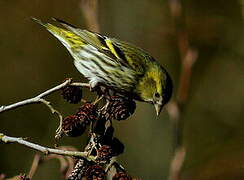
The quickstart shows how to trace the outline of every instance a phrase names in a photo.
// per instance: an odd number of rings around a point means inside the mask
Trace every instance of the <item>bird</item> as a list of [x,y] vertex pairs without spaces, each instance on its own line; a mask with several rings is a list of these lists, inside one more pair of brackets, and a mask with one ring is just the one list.
[[55,18],[51,18],[63,26],[61,28],[51,23],[45,23],[36,18],[32,17],[32,20],[43,26],[65,46],[73,58],[75,67],[82,74],[89,80],[89,84],[91,88],[95,88],[99,86],[103,85],[121,93],[122,95],[131,97],[136,100],[153,104],[155,108],[158,117],[164,105],[168,103],[172,95],[173,89],[173,83],[171,77],[164,67],[148,53],[144,50],[130,43],[114,38],[105,36],[98,33],[78,28],[62,20]]

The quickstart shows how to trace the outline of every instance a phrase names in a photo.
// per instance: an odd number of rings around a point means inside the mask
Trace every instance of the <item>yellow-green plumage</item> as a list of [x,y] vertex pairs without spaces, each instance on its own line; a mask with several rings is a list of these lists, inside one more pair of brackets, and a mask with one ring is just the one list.
[[153,103],[155,106],[158,114],[160,113],[162,106],[168,102],[172,94],[172,82],[170,76],[162,66],[151,56],[143,50],[135,46],[117,39],[108,37],[95,33],[77,28],[61,20],[54,19],[62,24],[66,29],[58,27],[49,23],[43,23],[39,20],[32,18],[37,22],[42,25],[59,40],[68,50],[74,59],[74,63],[79,72],[89,79],[91,87],[95,87],[101,84],[133,98],[137,100]]

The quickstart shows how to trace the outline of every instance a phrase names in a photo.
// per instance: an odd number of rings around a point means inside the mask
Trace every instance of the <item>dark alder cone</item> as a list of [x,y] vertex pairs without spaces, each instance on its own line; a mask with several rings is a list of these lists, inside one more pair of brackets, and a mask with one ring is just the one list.
[[82,97],[82,89],[80,87],[76,86],[67,86],[61,89],[62,91],[62,93],[61,94],[66,101],[73,104],[76,104],[80,102]]
[[123,143],[118,139],[119,138],[113,137],[114,132],[114,128],[111,126],[109,126],[104,133],[104,135],[99,139],[99,143],[103,145],[107,145],[107,146],[111,147],[113,154],[112,156],[118,156],[118,155],[123,153],[124,151],[124,147]]
[[89,166],[87,170],[86,171],[86,176],[87,180],[105,180],[105,172],[103,168],[102,167],[102,166],[95,164],[90,166]]
[[63,119],[62,125],[62,129],[65,134],[72,137],[76,137],[82,135],[86,129],[87,123],[88,122],[82,121],[81,121],[79,117],[76,115],[70,115]]
[[116,96],[112,96],[109,101],[109,103],[106,114],[110,114],[110,115],[113,119],[120,120],[124,120],[128,118],[128,117],[134,113],[136,107],[136,103],[132,99],[128,99]]
[[91,162],[88,161],[84,159],[79,159],[75,166],[73,170],[67,179],[68,180],[82,180],[82,177],[84,177],[87,169],[91,163]]
[[97,154],[98,158],[96,159],[99,161],[106,161],[110,160],[113,156],[114,154],[112,149],[111,146],[105,145],[103,145],[98,149]]
[[98,119],[97,118],[97,122],[96,120],[94,124],[94,130],[93,128],[94,133],[101,135],[103,135],[106,130],[105,123],[106,123],[106,119],[102,116],[100,115]]
[[124,151],[124,146],[122,142],[118,139],[115,137],[112,139],[111,146],[113,150],[114,156],[118,156],[118,155],[123,153]]
[[114,132],[114,128],[111,126],[109,126],[105,131],[104,133],[103,140],[101,143],[103,144],[110,145],[112,141]]
[[81,106],[76,114],[80,119],[82,121],[87,121],[91,122],[89,121],[95,122],[97,119],[98,114],[97,113],[97,109],[96,105],[95,105],[91,103],[85,103],[85,104]]
[[100,85],[102,86],[98,86],[93,90],[96,91],[98,96],[103,96],[107,99],[110,99],[110,97],[116,95],[116,91],[113,90],[105,86],[104,86]]
[[120,172],[116,173],[113,177],[112,180],[132,180],[132,177],[127,174],[124,172]]
[[62,129],[63,131],[66,135],[74,137],[82,135],[86,129],[86,126],[90,124],[92,122],[90,121],[95,121],[97,119],[97,115],[96,106],[90,103],[85,103],[87,104],[82,105],[78,112],[74,115],[71,115],[65,118],[62,123]]

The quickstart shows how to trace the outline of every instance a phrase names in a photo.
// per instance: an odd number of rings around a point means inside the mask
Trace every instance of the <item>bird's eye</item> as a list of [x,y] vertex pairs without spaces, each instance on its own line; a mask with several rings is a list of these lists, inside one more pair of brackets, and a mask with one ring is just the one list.
[[161,95],[157,92],[155,92],[154,96],[157,98],[161,97],[159,96]]

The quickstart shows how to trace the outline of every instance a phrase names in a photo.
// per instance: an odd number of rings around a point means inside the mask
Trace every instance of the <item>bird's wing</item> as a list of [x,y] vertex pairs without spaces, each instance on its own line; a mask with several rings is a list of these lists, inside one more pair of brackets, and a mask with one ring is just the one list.
[[60,40],[74,58],[75,59],[74,63],[77,69],[86,77],[90,80],[91,84],[95,85],[99,82],[112,87],[117,88],[121,90],[129,92],[134,90],[135,86],[138,82],[138,79],[144,75],[147,62],[146,57],[147,59],[149,55],[142,50],[138,48],[119,40],[113,38],[109,38],[105,36],[85,30],[82,30],[60,20],[55,20],[67,28],[65,29],[56,26],[49,23],[44,23],[37,19],[33,18],[32,19],[43,26],[59,40]]
[[102,35],[101,34],[88,31],[77,28],[61,20],[57,19],[54,20],[58,22],[61,24],[66,28],[72,32],[78,35],[83,39],[89,44],[93,46],[101,52],[105,54],[112,59],[117,63],[132,69],[135,70],[136,74],[141,75],[139,74],[144,74],[147,63],[154,60],[152,57],[143,50],[133,45],[123,41],[114,38],[110,38]]

